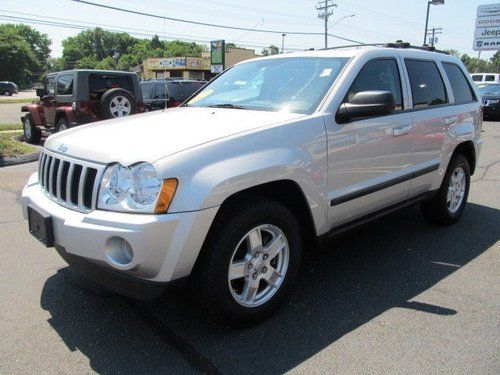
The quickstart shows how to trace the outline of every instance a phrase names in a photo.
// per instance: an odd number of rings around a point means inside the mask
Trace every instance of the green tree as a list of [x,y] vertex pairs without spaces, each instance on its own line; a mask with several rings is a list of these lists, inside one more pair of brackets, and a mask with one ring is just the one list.
[[500,71],[500,51],[497,51],[490,59],[490,66],[491,72],[499,73]]
[[15,82],[22,88],[26,87],[31,83],[34,69],[38,73],[41,68],[34,52],[29,44],[18,31],[15,25],[0,25],[0,80],[6,80]]
[[270,45],[268,48],[264,48],[262,51],[262,55],[265,56],[274,55],[279,54],[279,50],[277,46],[274,45]]

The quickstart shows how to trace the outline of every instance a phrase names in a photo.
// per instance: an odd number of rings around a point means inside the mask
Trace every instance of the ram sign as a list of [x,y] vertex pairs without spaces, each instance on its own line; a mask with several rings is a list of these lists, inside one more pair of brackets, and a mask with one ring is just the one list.
[[495,4],[485,5],[478,6],[477,10],[476,27],[474,33],[473,49],[477,51],[488,50],[500,50],[500,3]]

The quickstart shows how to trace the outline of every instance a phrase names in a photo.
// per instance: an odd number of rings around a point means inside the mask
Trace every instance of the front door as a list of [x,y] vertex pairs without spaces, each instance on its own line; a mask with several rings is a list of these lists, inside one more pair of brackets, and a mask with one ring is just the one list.
[[46,125],[54,126],[54,122],[56,109],[55,102],[55,75],[47,76],[44,86],[44,96],[42,97],[43,113],[45,120]]
[[362,68],[345,96],[344,102],[348,102],[353,95],[362,91],[380,90],[393,92],[397,109],[391,115],[368,118],[356,119],[344,124],[338,124],[333,121],[327,126],[328,136],[328,156],[329,170],[328,185],[329,219],[330,227],[337,226],[406,199],[408,194],[410,181],[408,177],[411,166],[412,116],[411,112],[403,112],[403,99],[401,77],[401,67],[396,59],[392,58],[370,60]]

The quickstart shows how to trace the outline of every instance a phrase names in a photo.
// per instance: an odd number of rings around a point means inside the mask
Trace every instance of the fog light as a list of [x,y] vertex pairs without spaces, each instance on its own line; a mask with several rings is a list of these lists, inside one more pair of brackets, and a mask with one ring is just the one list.
[[112,237],[108,242],[107,246],[106,255],[109,261],[120,268],[128,265],[133,261],[134,255],[133,250],[131,246],[125,239],[117,237]]

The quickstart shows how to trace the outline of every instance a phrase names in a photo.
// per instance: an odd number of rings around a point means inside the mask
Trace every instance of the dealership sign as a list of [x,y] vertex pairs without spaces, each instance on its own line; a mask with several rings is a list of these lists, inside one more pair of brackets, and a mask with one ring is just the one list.
[[500,50],[500,3],[496,4],[484,5],[478,6],[476,22],[474,34],[473,49],[477,51],[488,50]]

